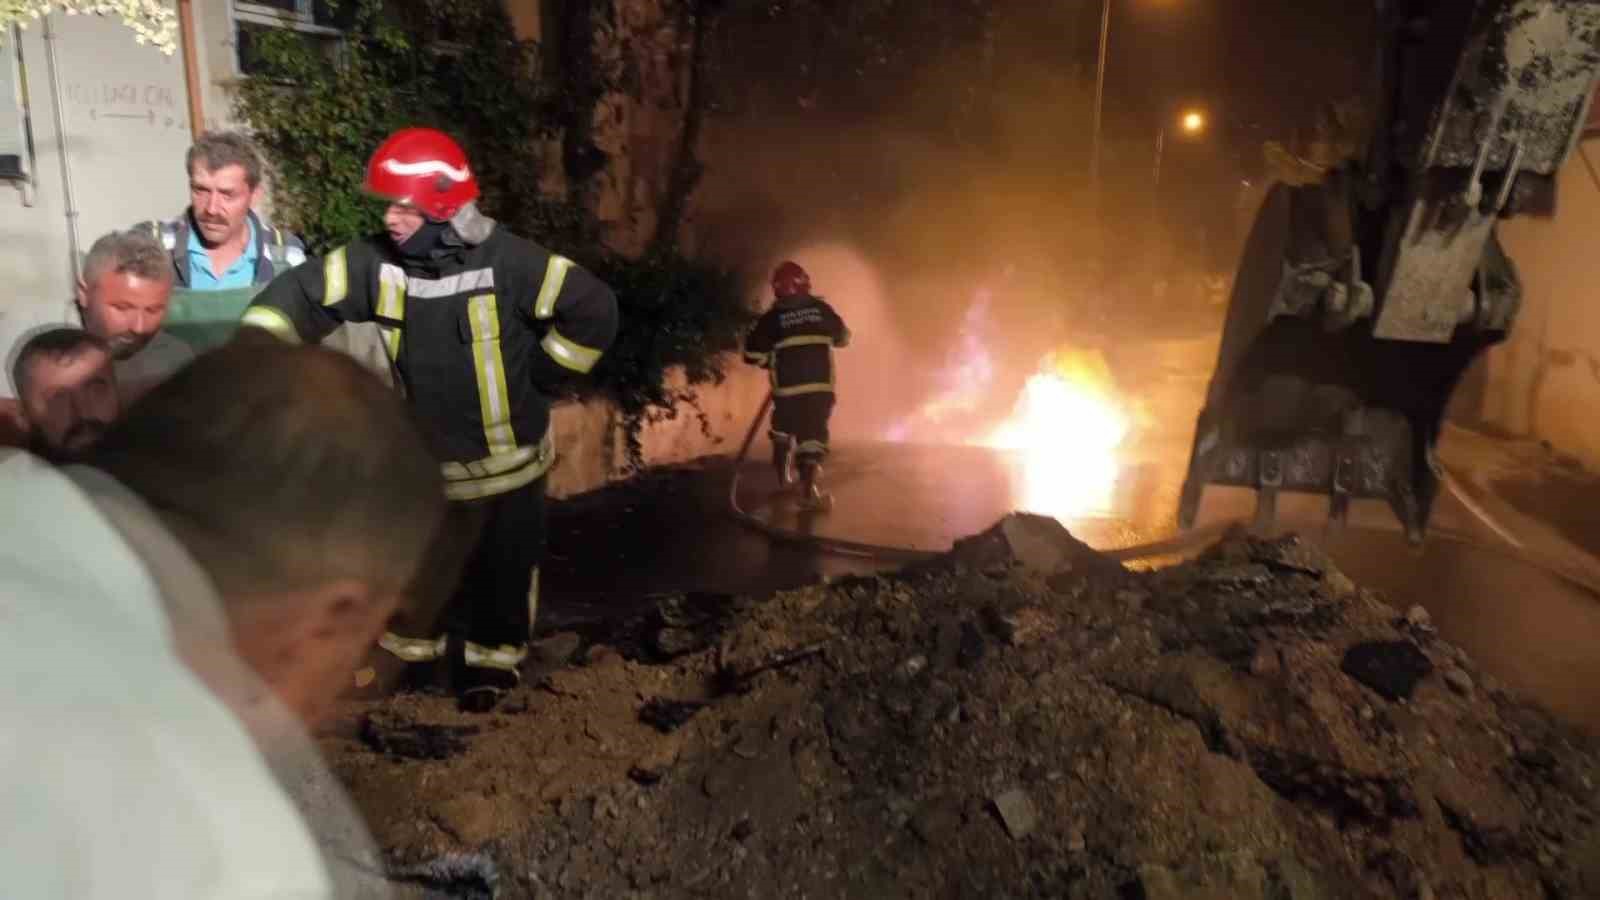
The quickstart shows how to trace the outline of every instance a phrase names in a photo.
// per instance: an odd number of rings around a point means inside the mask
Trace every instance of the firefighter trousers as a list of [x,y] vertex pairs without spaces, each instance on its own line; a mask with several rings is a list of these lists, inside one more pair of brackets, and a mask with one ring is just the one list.
[[462,644],[465,665],[513,672],[524,658],[537,606],[539,583],[538,569],[546,547],[546,477],[542,477],[526,486],[482,499],[452,502],[444,525],[412,587],[407,607],[383,642],[384,647],[407,662],[427,662],[441,658],[450,643]]
[[835,404],[835,395],[831,392],[820,392],[790,397],[774,397],[770,436],[776,449],[793,446],[797,463],[802,467],[815,466],[827,456],[829,448],[829,420]]

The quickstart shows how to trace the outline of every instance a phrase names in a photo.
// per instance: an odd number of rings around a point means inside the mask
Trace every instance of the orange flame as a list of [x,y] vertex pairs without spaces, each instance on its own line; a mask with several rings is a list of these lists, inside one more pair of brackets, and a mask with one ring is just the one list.
[[1094,350],[1065,349],[1049,354],[1026,383],[1010,417],[983,440],[983,445],[1015,452],[1018,468],[1013,495],[1019,509],[1067,520],[1090,514],[1110,512],[1121,465],[1118,452],[1134,423],[1117,396],[1111,372],[1102,354]]

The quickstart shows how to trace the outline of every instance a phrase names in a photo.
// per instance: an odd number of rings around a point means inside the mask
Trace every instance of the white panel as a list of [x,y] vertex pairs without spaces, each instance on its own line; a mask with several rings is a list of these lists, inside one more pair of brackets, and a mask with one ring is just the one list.
[[141,220],[171,217],[187,205],[187,181],[182,162],[191,142],[181,55],[166,56],[151,48],[134,43],[131,32],[117,20],[82,16],[57,16],[58,48],[68,150],[80,213],[80,232],[85,250],[96,237],[114,228],[124,228]]
[[[32,318],[51,308],[58,309],[70,298],[66,223],[60,198],[61,182],[55,150],[55,128],[50,116],[48,81],[44,60],[44,44],[38,26],[23,32],[19,43],[22,59],[21,73],[30,114],[33,146],[38,153],[28,167],[33,182],[25,188],[14,182],[0,182],[0,285],[0,360],[9,351],[14,335],[29,326]],[[3,47],[7,53],[15,49],[8,37]]]
[[[102,233],[147,219],[170,216],[186,207],[188,189],[182,161],[190,141],[180,54],[169,57],[135,42],[132,33],[119,20],[54,14],[60,92],[53,92],[42,26],[36,23],[21,35],[21,78],[25,87],[34,153],[29,192],[0,181],[0,310],[0,354],[12,325],[26,317],[62,308],[71,295],[68,223],[53,104],[60,99],[82,252]],[[3,52],[15,50],[8,39]]]
[[0,166],[0,173],[8,177],[18,170],[8,164],[14,158],[24,170],[27,164],[24,120],[22,112],[21,93],[16,47],[8,42],[0,42],[0,156],[5,158],[6,165]]

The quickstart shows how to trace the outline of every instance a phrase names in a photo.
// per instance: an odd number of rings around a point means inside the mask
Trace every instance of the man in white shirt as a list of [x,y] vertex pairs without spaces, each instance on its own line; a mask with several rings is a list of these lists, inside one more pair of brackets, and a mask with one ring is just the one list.
[[[101,440],[84,465],[58,469],[22,452],[0,450],[0,664],[0,810],[0,867],[9,893],[28,898],[323,898],[351,892],[357,878],[338,859],[379,866],[364,831],[322,767],[303,727],[322,719],[365,651],[380,633],[445,513],[441,475],[398,399],[352,361],[323,349],[241,339],[206,356],[157,388]],[[320,783],[310,797],[284,790],[314,778]]]

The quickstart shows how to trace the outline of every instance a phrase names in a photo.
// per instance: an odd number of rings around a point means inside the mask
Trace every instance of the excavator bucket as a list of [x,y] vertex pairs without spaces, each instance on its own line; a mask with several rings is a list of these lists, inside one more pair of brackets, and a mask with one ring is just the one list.
[[1440,481],[1434,451],[1448,399],[1474,358],[1508,334],[1521,300],[1519,281],[1494,232],[1499,218],[1554,209],[1554,178],[1584,128],[1600,65],[1600,3],[1584,0],[1390,0],[1382,5],[1384,28],[1373,136],[1365,157],[1325,168],[1310,183],[1275,185],[1259,211],[1237,272],[1216,369],[1197,426],[1178,514],[1181,527],[1194,526],[1207,484],[1255,489],[1257,528],[1273,528],[1280,492],[1327,494],[1331,523],[1344,523],[1353,499],[1386,500],[1412,542],[1423,540]]

